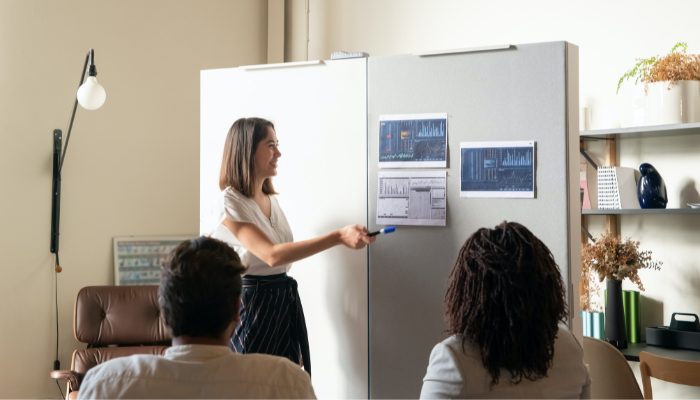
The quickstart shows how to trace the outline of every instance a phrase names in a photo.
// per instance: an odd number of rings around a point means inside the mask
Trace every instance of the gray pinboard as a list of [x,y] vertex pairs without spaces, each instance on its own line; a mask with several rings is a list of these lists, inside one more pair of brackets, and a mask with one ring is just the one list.
[[[447,281],[460,249],[470,235],[481,227],[493,227],[504,221],[519,222],[528,228],[548,246],[561,270],[567,289],[567,301],[572,302],[571,283],[579,284],[575,274],[580,275],[580,215],[578,170],[578,48],[566,42],[515,45],[505,50],[426,56],[405,55],[368,58],[368,168],[369,224],[373,231],[376,226],[379,115],[448,112],[447,227],[399,226],[394,234],[380,236],[369,250],[369,318],[370,398],[418,398],[432,348],[447,337],[443,314],[443,304]],[[534,199],[506,199],[460,198],[460,141],[521,141],[536,140],[536,190]],[[574,316],[578,309],[577,301],[570,310]]]

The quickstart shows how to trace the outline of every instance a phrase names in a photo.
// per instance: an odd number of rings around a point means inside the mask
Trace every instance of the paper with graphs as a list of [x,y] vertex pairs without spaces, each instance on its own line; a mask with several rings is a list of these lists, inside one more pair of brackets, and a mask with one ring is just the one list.
[[446,226],[446,172],[406,171],[398,172],[378,172],[377,211],[376,224],[381,225],[407,225]]
[[447,113],[427,113],[423,114],[379,115],[379,168],[446,168],[447,140]]

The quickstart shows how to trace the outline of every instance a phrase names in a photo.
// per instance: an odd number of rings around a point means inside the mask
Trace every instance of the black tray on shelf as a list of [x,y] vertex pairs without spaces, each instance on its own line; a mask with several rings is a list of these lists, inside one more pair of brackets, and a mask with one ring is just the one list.
[[[673,313],[670,326],[652,327],[646,327],[646,341],[648,345],[695,350],[700,350],[700,322],[697,315],[693,314]],[[695,317],[695,321],[680,321],[675,319],[676,315],[686,315]]]

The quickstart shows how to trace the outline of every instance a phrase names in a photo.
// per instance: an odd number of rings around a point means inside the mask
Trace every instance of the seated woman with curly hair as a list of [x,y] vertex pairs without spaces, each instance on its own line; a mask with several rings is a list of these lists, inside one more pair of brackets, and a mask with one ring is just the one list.
[[590,398],[590,376],[584,363],[582,346],[571,332],[562,324],[568,317],[564,286],[559,269],[550,250],[525,227],[517,223],[504,222],[493,229],[482,228],[473,234],[462,247],[451,275],[445,301],[445,312],[448,331],[452,336],[436,346],[432,351],[420,398]]

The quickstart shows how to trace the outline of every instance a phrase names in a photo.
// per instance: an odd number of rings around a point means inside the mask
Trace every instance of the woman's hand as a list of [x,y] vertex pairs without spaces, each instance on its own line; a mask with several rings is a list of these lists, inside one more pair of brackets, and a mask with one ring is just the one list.
[[376,237],[368,237],[369,230],[365,227],[357,225],[348,225],[338,231],[340,242],[347,247],[353,249],[363,249],[367,244],[372,243],[376,240]]

